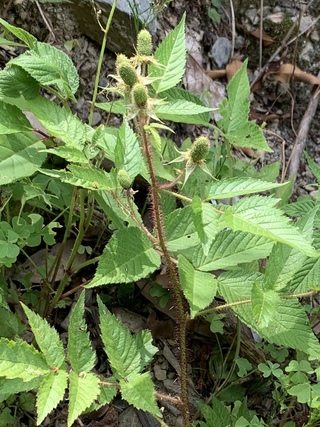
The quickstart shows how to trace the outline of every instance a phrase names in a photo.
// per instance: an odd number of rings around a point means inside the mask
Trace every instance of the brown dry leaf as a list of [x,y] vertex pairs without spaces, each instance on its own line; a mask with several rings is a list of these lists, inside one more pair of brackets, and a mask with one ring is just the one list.
[[208,70],[206,71],[206,75],[212,79],[212,80],[216,80],[222,78],[226,76],[226,70],[224,69],[220,69],[222,70]]
[[288,64],[282,64],[277,72],[271,73],[276,79],[282,83],[289,83],[292,79],[296,81],[300,81],[309,84],[316,85],[320,85],[320,79],[313,75],[305,72],[291,64],[287,63]]
[[232,78],[238,70],[242,67],[243,63],[243,62],[237,59],[233,59],[226,67],[226,73],[228,82],[230,82]]
[[[192,55],[189,55],[187,60],[186,69],[183,81],[185,86],[187,90],[195,94],[203,99],[205,103],[208,107],[217,108],[222,101],[225,95],[225,86],[219,82],[213,80],[208,77],[203,69],[193,57]],[[214,120],[218,120],[220,117],[216,111],[213,111]]]
[[257,29],[253,31],[250,34],[254,37],[260,40],[260,38],[262,38],[262,42],[264,46],[267,46],[273,43],[274,43],[274,39],[267,34],[263,29],[261,35],[260,29]]

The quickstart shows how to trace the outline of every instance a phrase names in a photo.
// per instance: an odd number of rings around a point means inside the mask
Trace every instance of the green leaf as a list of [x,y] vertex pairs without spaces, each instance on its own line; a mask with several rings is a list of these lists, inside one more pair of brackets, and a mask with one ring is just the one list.
[[44,149],[45,145],[40,141],[31,133],[22,133],[18,135],[4,135],[1,137],[0,148],[0,185],[4,185],[25,177],[31,176],[44,161],[47,156],[43,153],[39,153],[39,150]]
[[231,419],[230,414],[225,404],[213,396],[211,400],[212,404],[212,407],[208,405],[201,403],[199,405],[201,412],[205,419],[205,423],[201,422],[200,425],[204,427],[223,427],[230,426]]
[[42,150],[44,152],[53,154],[58,156],[68,161],[69,162],[86,164],[88,163],[88,159],[85,155],[82,150],[78,149],[77,147],[71,146],[65,147],[67,146],[58,146],[58,147],[50,149]]
[[46,43],[37,42],[33,47],[31,51],[28,51],[9,61],[9,65],[13,64],[19,66],[26,71],[37,81],[43,86],[55,86],[66,99],[68,98],[75,100],[74,95],[78,89],[79,85],[79,79],[77,71],[70,58],[62,51]]
[[18,378],[13,379],[3,378],[0,379],[0,402],[2,402],[11,396],[26,391],[34,390],[38,388],[43,380],[42,376],[37,377],[33,377],[30,381],[23,381],[22,379]]
[[48,99],[39,96],[35,99],[29,100],[27,103],[28,108],[48,131],[53,136],[62,140],[67,146],[71,146],[81,148],[83,147],[87,136],[87,130],[85,126],[78,117],[74,115],[63,107],[58,106],[55,102],[53,102]]
[[84,305],[85,291],[83,291],[71,313],[68,334],[68,351],[70,363],[73,371],[74,371],[78,374],[82,372],[89,372],[94,367],[96,360],[96,355],[91,346],[91,344],[87,330],[87,326],[84,317]]
[[[160,97],[165,100],[169,102],[171,102],[179,100],[184,100],[198,105],[204,107],[205,105],[198,96],[188,91],[178,87],[175,87],[161,93]],[[197,114],[197,119],[201,118],[202,119],[202,123],[208,123],[210,120],[210,116],[209,112],[203,112],[205,113]]]
[[4,27],[18,38],[27,44],[30,49],[31,49],[36,45],[37,41],[37,39],[32,35],[26,31],[20,28],[14,26],[10,24],[1,18],[0,17],[0,22]]
[[317,165],[309,155],[306,151],[304,154],[306,159],[308,163],[308,165],[315,177],[316,177],[318,184],[320,184],[320,169],[319,165]]
[[53,409],[57,407],[59,402],[63,399],[65,391],[67,387],[67,380],[68,376],[67,372],[63,371],[59,371],[57,372],[50,372],[43,380],[38,390],[37,395],[37,410],[38,414],[37,419],[37,425],[40,425],[44,419]]
[[154,65],[150,63],[148,70],[149,77],[158,79],[152,83],[152,86],[155,90],[157,94],[173,87],[179,83],[184,73],[186,60],[186,47],[184,29],[185,31],[185,13],[180,22],[174,30],[170,32],[163,42],[159,46],[154,55],[154,58],[158,63]]
[[221,181],[212,183],[208,191],[208,196],[207,194],[206,199],[210,200],[211,199],[217,200],[226,199],[256,193],[258,193],[276,188],[285,185],[251,178],[247,177],[245,178],[239,178],[225,179]]
[[[248,273],[236,271],[223,273],[219,277],[218,282],[219,292],[228,303],[238,303],[231,308],[239,318],[251,328],[257,331],[261,337],[272,343],[303,351],[315,359],[318,359],[320,348],[319,343],[311,328],[306,314],[303,308],[296,299],[287,299],[281,298],[277,311],[270,320],[267,327],[259,327],[254,320],[253,311],[251,302],[252,288],[255,282],[259,281],[263,281],[263,275],[258,273]],[[242,300],[244,304],[239,304]]]
[[184,254],[182,251],[193,249],[197,246],[199,246],[200,241],[193,222],[192,217],[192,210],[190,206],[186,207],[181,209],[177,209],[168,215],[165,219],[165,226],[167,242],[167,247],[171,252],[176,253]]
[[123,99],[120,100],[112,101],[113,102],[100,103],[96,103],[95,106],[109,112],[111,112],[114,114],[126,115],[126,107],[125,103]]
[[[267,263],[265,274],[268,288],[273,289],[278,291],[285,287],[295,274],[303,265],[307,258],[303,253],[298,250],[281,243],[276,243],[273,248]],[[314,220],[318,209],[314,208],[313,210],[297,222],[297,226],[305,238],[311,243],[312,237]]]
[[26,100],[36,98],[39,92],[39,86],[38,82],[34,79],[24,70],[17,66],[12,66],[1,71],[0,72],[0,98],[4,97],[15,98],[20,98],[21,94]]
[[118,135],[117,144],[115,150],[115,164],[117,169],[122,169],[126,170],[132,180],[141,172],[144,161],[142,155],[140,145],[136,135],[130,127],[127,121],[125,120],[119,130]]
[[106,308],[99,298],[98,299],[100,318],[101,337],[112,369],[114,373],[123,378],[136,374],[142,371],[147,364],[151,362],[152,356],[159,350],[152,345],[152,337],[150,331],[143,331],[132,336],[129,330],[113,315]]
[[226,208],[224,217],[226,224],[235,231],[239,230],[250,233],[283,243],[299,250],[309,256],[315,257],[320,255],[303,236],[296,227],[291,224],[289,218],[284,217],[281,211],[273,206],[277,205],[278,199],[270,198],[262,196],[253,196],[251,197],[242,199],[234,205]]
[[99,380],[98,376],[92,373],[84,373],[79,375],[73,371],[69,375],[69,402],[68,423],[68,427],[71,427],[78,416],[86,410],[98,396],[100,392]]
[[320,269],[320,258],[309,258],[304,261],[302,266],[295,273],[291,281],[290,286],[290,291],[297,293],[305,292],[310,289],[314,288],[317,289],[319,285]]
[[202,203],[201,199],[197,196],[195,196],[192,201],[192,216],[194,225],[197,232],[202,245],[202,248],[204,255],[208,256],[209,249],[216,235],[221,229],[221,225],[219,225],[219,221],[220,215],[217,211],[212,204]]
[[37,351],[34,347],[19,339],[15,341],[10,341],[5,338],[0,338],[0,377],[11,379],[19,378],[27,382],[32,380],[36,377],[47,375],[50,371],[50,368],[47,364],[42,354]]
[[218,234],[209,249],[207,257],[201,248],[197,248],[194,253],[193,259],[193,263],[196,268],[202,271],[210,271],[218,269],[223,269],[247,262],[268,257],[274,243],[264,238],[241,232],[237,232],[235,233],[229,230],[224,230]]
[[202,124],[206,124],[207,122],[203,120],[203,113],[209,112],[214,109],[209,107],[204,106],[185,100],[171,100],[165,103],[156,105],[154,111],[156,115],[159,119],[165,120],[169,120],[175,122],[181,123]]
[[60,368],[64,364],[65,360],[65,355],[63,346],[58,334],[56,330],[49,325],[47,321],[42,318],[42,317],[35,313],[22,303],[21,303],[24,310],[26,314],[33,333],[36,341],[41,351],[44,356],[47,363],[51,368]]
[[147,372],[143,374],[135,374],[130,376],[127,381],[123,380],[120,380],[120,386],[122,398],[126,400],[130,404],[134,406],[135,408],[143,410],[162,418],[162,414],[158,407],[156,403],[155,396],[155,391],[153,383],[150,376],[150,372]]
[[93,287],[111,283],[129,283],[146,277],[157,269],[160,265],[161,260],[159,255],[152,247],[150,240],[137,228],[130,227],[125,229],[120,230],[113,234],[106,247],[101,257],[96,273],[92,282],[86,287]]
[[249,83],[247,75],[247,60],[245,60],[242,66],[235,74],[230,82],[227,86],[228,99],[225,98],[221,104],[220,103],[219,111],[222,117],[218,122],[218,126],[226,133],[230,133],[243,127],[243,126],[248,120],[250,105],[249,95],[250,91]]
[[[12,338],[16,335],[20,334],[23,330],[20,317],[16,314],[12,312],[6,307],[0,306],[0,321],[1,327],[0,336],[3,337],[8,338]],[[0,246],[0,252],[1,250],[1,244]],[[0,264],[1,262],[1,256],[0,258]]]
[[267,152],[273,152],[273,150],[269,147],[260,127],[256,123],[252,122],[247,122],[243,124],[243,125],[232,132],[226,132],[225,136],[231,144],[242,147],[248,147],[259,150],[263,150]]
[[178,255],[178,267],[181,286],[184,294],[190,306],[190,310],[191,318],[194,318],[198,312],[208,306],[213,300],[216,294],[217,288],[217,282],[213,274],[196,271],[190,263],[182,255]]
[[255,324],[260,328],[265,328],[269,326],[270,321],[276,314],[280,303],[280,299],[279,294],[272,290],[265,290],[261,282],[255,282],[252,289],[252,308],[254,320]]
[[108,174],[101,169],[93,167],[75,165],[74,163],[69,165],[70,172],[63,170],[39,169],[40,172],[51,177],[58,178],[62,181],[73,185],[85,188],[92,190],[110,190],[111,182]]

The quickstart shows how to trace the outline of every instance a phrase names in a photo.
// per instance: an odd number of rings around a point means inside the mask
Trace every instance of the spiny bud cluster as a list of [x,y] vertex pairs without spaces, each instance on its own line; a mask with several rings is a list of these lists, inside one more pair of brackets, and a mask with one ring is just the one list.
[[137,83],[133,86],[132,91],[133,101],[138,108],[142,108],[146,106],[148,97],[148,93],[147,89],[144,84],[138,83]]
[[144,29],[138,33],[137,40],[137,52],[139,55],[150,56],[152,53],[152,37],[148,30]]
[[210,145],[209,141],[206,137],[202,136],[199,136],[194,142],[190,150],[190,159],[194,164],[200,163],[205,159],[209,151]]

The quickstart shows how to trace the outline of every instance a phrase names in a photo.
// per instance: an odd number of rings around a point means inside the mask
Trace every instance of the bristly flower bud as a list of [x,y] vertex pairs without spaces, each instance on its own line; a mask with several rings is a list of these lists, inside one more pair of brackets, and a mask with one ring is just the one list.
[[127,190],[131,188],[132,184],[132,180],[129,175],[127,171],[123,169],[120,169],[117,174],[117,178],[119,183],[123,189]]
[[144,85],[140,83],[136,83],[133,88],[132,90],[132,94],[134,102],[138,108],[142,108],[146,106],[147,101],[148,97],[148,93],[147,89]]
[[140,55],[150,56],[152,53],[152,37],[148,30],[144,29],[143,29],[138,33],[137,40],[137,53]]
[[209,141],[206,137],[202,136],[200,136],[194,141],[192,146],[190,150],[190,157],[191,161],[195,164],[200,163],[204,160],[207,155],[209,151],[210,145]]
[[131,64],[131,63],[126,61],[122,61],[118,66],[118,73],[124,82],[124,83],[130,87],[131,87],[135,86],[133,85],[138,82],[138,77],[137,73],[135,69]]

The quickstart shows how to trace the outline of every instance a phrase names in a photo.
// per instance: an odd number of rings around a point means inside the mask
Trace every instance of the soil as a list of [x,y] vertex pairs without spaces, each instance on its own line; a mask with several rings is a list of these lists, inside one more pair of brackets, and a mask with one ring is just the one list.
[[[0,4],[2,18],[17,26],[22,27],[42,41],[46,41],[63,50],[73,59],[80,76],[80,86],[75,111],[85,122],[88,118],[91,98],[100,50],[100,46],[81,33],[67,4],[39,4],[29,1],[11,0],[5,5]],[[287,85],[272,82],[261,92],[254,95],[256,104],[262,105],[269,112],[280,116],[268,123],[266,137],[274,153],[264,155],[259,166],[279,160],[287,164],[294,146],[299,127],[311,96],[312,86],[300,82]],[[187,12],[187,32],[200,43],[201,66],[206,70],[217,67],[210,54],[213,43],[220,37],[232,38],[230,2],[223,1],[220,9],[221,23],[213,22],[208,15],[209,0],[173,0],[157,19],[156,43],[162,40],[168,32],[177,25],[183,13]],[[149,311],[143,308],[141,316],[134,315],[132,307],[138,299],[136,289],[128,300],[127,296],[118,310],[126,322],[130,316],[134,317],[133,324],[146,324],[158,334],[157,344],[160,349],[153,366],[153,375],[159,389],[174,396],[177,392],[176,377],[176,343],[172,340],[174,328],[173,320],[147,302]],[[190,346],[189,367],[192,380],[191,397],[194,401],[207,398],[214,386],[214,382],[208,370],[208,361],[216,350],[205,325],[195,325]],[[252,24],[245,11],[255,8],[259,11],[259,2],[240,0],[235,2],[235,17],[238,41],[244,40],[235,53],[239,56],[249,57],[249,63],[252,73],[257,73],[259,57],[249,53],[258,50],[258,43],[247,35],[243,36],[240,26]],[[152,421],[137,410],[124,420],[118,419],[118,414],[128,410],[120,400],[115,402],[107,417],[103,414],[93,416],[91,420],[83,417],[79,425],[92,426],[113,425],[152,426]],[[320,108],[319,106],[311,123],[306,142],[306,149],[316,163],[320,164]],[[301,156],[293,198],[315,191],[314,179],[304,160]],[[314,49],[307,60],[299,58],[301,52],[290,49],[285,62],[294,61],[294,54],[299,60],[299,67],[316,76],[320,70],[320,50]],[[278,6],[279,1],[265,0],[270,13],[282,12],[289,16],[299,16],[300,1],[284,1]],[[107,51],[103,65],[99,86],[104,87],[110,84],[109,74],[114,72],[115,54]],[[267,398],[263,400],[253,392],[249,396],[249,406],[254,409],[259,408],[260,416],[267,416],[272,401]],[[64,426],[66,409],[61,407],[46,419],[42,426]],[[177,409],[163,401],[166,421],[170,426],[179,426],[181,422]],[[196,136],[199,132],[196,126],[175,126],[176,138],[181,141],[187,136]],[[117,117],[108,118],[104,111],[95,111],[93,126],[108,121],[112,125],[119,125],[121,120]],[[248,348],[244,356],[249,359],[264,356],[256,353],[250,356],[254,342],[249,330],[243,330],[246,335]],[[19,53],[19,49],[0,50],[0,63],[1,67],[11,57]],[[304,15],[316,19],[319,12],[319,0],[316,0]],[[234,325],[231,321],[229,336],[219,344],[228,348],[233,339]],[[310,31],[301,37],[301,45],[297,44],[297,49],[302,49],[310,39]],[[276,44],[268,47],[269,57],[275,52],[281,40]],[[21,419],[20,426],[34,425]],[[106,95],[100,95],[99,102],[107,101]],[[319,23],[314,29],[320,34]],[[290,117],[284,119],[280,118],[287,113]],[[220,82],[225,86],[227,82],[223,78]],[[52,30],[48,31],[48,23]],[[280,39],[286,35],[281,33]]]

